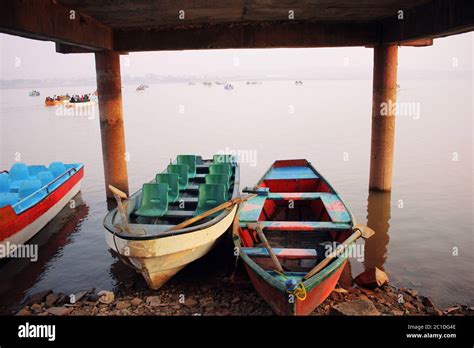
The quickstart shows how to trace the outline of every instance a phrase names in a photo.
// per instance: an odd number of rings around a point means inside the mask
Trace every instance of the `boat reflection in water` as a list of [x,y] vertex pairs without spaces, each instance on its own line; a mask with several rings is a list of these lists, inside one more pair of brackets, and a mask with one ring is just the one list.
[[[340,285],[344,287],[351,287],[355,276],[362,271],[368,270],[374,267],[384,270],[384,265],[386,261],[387,257],[388,244],[390,239],[388,234],[390,226],[389,222],[391,217],[391,192],[383,192],[369,191],[367,207],[367,226],[373,229],[376,234],[361,243],[365,243],[364,247],[363,270],[358,270],[357,265],[351,264],[358,261],[351,257],[345,267],[339,280]],[[354,268],[355,275],[352,274]]]
[[28,291],[38,282],[41,277],[48,269],[51,260],[61,256],[65,246],[71,243],[72,235],[80,229],[81,221],[87,218],[89,212],[89,208],[82,200],[81,191],[74,197],[75,207],[71,208],[69,204],[61,210],[59,214],[55,217],[33,238],[27,243],[38,246],[36,263],[27,258],[15,259],[3,259],[0,263],[0,314],[11,314],[12,310],[18,310],[11,305],[21,303]]

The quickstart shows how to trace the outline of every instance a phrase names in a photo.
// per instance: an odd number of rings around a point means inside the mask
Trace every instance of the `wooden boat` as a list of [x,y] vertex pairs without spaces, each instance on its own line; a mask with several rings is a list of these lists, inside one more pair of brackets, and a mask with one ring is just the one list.
[[23,163],[15,163],[10,170],[0,173],[0,258],[7,257],[16,247],[25,243],[35,235],[53,218],[62,210],[79,191],[84,172],[83,164],[64,164],[60,162],[53,162],[47,167],[43,165],[27,165]]
[[[307,160],[279,160],[274,163],[255,187],[257,196],[242,204],[233,230],[235,246],[239,248],[240,254],[250,278],[255,288],[278,315],[308,315],[327,298],[336,286],[347,260],[347,252],[336,258],[318,273],[306,280],[302,278],[326,257],[334,242],[341,243],[351,235],[354,223],[352,215],[345,204],[333,188],[313,167]],[[275,265],[257,232],[262,232],[282,267],[284,273],[275,271]]]
[[29,96],[32,97],[40,96],[40,92],[36,90],[33,90],[29,92]]
[[234,204],[210,217],[183,228],[178,225],[226,201],[239,197],[239,165],[227,156],[223,164],[221,155],[215,155],[212,160],[203,160],[201,156],[187,155],[180,155],[174,163],[169,165],[167,169],[156,176],[155,180],[143,185],[142,189],[133,194],[124,203],[125,223],[117,207],[108,213],[104,221],[106,242],[112,250],[118,253],[123,262],[141,272],[150,288],[157,289],[188,264],[208,253],[219,238],[229,229],[236,213],[238,204]]

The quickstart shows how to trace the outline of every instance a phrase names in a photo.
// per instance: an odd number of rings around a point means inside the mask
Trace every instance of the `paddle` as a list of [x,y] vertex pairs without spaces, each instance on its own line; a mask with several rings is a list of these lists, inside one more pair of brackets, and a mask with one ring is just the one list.
[[122,203],[122,199],[126,200],[129,197],[125,193],[113,186],[109,184],[108,189],[113,193],[114,197],[117,202],[118,210],[120,212],[122,223],[124,227],[124,230],[128,233],[130,233],[130,227],[129,227],[126,215],[125,210]]
[[191,218],[177,225],[176,225],[165,231],[166,232],[182,229],[195,223],[215,213],[231,207],[252,198],[257,195],[246,195],[244,196],[240,196],[233,199],[229,201],[223,203],[197,216]]
[[306,280],[313,276],[319,272],[328,265],[331,260],[339,255],[344,252],[349,245],[361,237],[367,239],[376,233],[366,225],[356,224],[353,229],[354,233],[347,239],[341,244],[329,255],[321,262],[319,263],[303,277],[303,280]]
[[264,234],[262,228],[261,224],[257,223],[258,224],[250,223],[247,226],[247,227],[255,229],[260,239],[263,243],[273,262],[275,266],[277,271],[281,273],[285,273],[279,261]]

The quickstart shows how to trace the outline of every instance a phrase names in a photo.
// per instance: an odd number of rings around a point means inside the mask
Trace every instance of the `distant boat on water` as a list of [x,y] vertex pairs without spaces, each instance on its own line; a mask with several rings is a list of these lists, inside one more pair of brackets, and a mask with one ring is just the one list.
[[295,83],[295,85],[303,85],[303,82],[300,80],[296,80]]
[[208,87],[211,87],[212,85],[212,83],[210,82],[203,82],[203,86],[204,85]]
[[148,85],[144,85],[143,84],[139,85],[136,89],[136,91],[143,91],[147,88],[149,88],[149,87]]
[[29,96],[32,97],[40,96],[40,92],[36,90],[33,90],[29,92]]
[[228,83],[224,86],[225,91],[226,90],[233,90],[234,88],[234,86],[232,84]]

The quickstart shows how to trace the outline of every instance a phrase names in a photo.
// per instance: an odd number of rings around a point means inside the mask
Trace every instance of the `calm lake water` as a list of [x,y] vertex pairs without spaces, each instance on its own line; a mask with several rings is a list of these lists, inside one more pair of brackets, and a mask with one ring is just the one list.
[[[248,85],[244,82],[233,82],[235,89],[229,92],[221,86],[188,85],[181,83],[151,85],[147,92],[135,92],[135,86],[124,86],[123,97],[130,189],[136,191],[180,153],[193,153],[208,157],[220,151],[237,150],[248,158],[241,168],[241,187],[254,185],[275,159],[307,158],[332,184],[350,206],[358,222],[369,224],[378,233],[365,244],[365,259],[363,263],[352,260],[350,270],[353,278],[366,267],[376,266],[385,270],[394,285],[414,288],[431,297],[441,306],[463,303],[474,305],[474,291],[472,209],[472,92],[472,81],[400,81],[399,100],[412,107],[411,114],[399,116],[397,122],[393,191],[385,194],[368,192],[372,80],[355,81],[304,81],[304,85],[295,85],[293,81],[265,81],[260,85]],[[102,221],[107,209],[104,191],[98,110],[96,105],[87,116],[60,115],[60,109],[43,106],[44,97],[49,94],[94,92],[95,86],[75,87],[41,88],[41,97],[29,97],[26,89],[1,90],[0,119],[0,168],[7,170],[16,159],[31,164],[42,164],[57,161],[85,163],[86,174],[76,208],[65,210],[31,241],[40,245],[38,261],[12,260],[0,262],[0,308],[13,308],[29,294],[46,289],[68,293],[91,288],[112,289],[122,282],[141,278],[111,255],[104,240]]]

